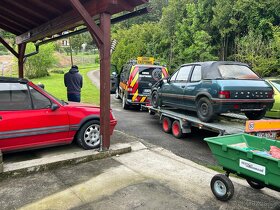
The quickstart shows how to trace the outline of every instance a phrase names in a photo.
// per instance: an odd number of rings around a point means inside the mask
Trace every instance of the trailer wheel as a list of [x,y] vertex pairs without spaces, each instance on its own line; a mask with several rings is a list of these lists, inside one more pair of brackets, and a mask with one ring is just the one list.
[[234,186],[231,180],[225,175],[221,174],[218,174],[214,176],[211,181],[211,189],[213,193],[217,199],[223,201],[227,201],[231,199],[234,193]]
[[179,139],[181,138],[183,134],[182,131],[180,124],[181,123],[177,120],[175,120],[172,124],[172,132],[173,136]]
[[171,133],[172,126],[172,122],[170,118],[168,117],[163,117],[162,124],[163,131],[166,133]]
[[247,182],[252,188],[257,189],[259,190],[264,188],[265,186],[262,184],[257,182],[251,181],[253,180],[246,179]]

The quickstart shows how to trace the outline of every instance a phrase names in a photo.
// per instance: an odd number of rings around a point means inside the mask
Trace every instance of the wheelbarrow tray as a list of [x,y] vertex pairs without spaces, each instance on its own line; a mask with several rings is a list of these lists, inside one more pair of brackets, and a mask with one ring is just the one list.
[[[217,137],[205,138],[210,148],[212,153],[223,168],[226,172],[234,173],[241,177],[263,184],[265,186],[275,190],[280,191],[280,160],[263,154],[259,154],[256,150],[263,151],[269,151],[271,146],[275,146],[280,148],[280,141],[263,138],[250,135],[246,134],[236,134],[232,135],[221,136]],[[240,147],[237,145],[242,145]]]

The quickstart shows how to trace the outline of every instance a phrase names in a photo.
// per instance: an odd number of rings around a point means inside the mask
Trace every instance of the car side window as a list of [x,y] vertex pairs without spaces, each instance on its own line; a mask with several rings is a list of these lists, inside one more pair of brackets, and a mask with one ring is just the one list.
[[176,81],[177,82],[187,81],[189,77],[192,67],[193,66],[184,66],[182,67],[181,67],[177,76]]
[[179,71],[178,71],[174,73],[170,79],[171,82],[174,82],[175,81]]
[[191,82],[197,82],[201,80],[202,79],[201,66],[195,66],[191,77]]
[[31,98],[32,98],[34,109],[46,109],[51,107],[51,103],[50,99],[49,99],[45,96],[36,90],[31,87],[30,88]]
[[32,109],[31,101],[27,85],[26,84],[14,83],[0,83],[0,101],[1,107],[0,105],[0,110],[4,111],[5,110],[9,111],[12,110],[27,110]]

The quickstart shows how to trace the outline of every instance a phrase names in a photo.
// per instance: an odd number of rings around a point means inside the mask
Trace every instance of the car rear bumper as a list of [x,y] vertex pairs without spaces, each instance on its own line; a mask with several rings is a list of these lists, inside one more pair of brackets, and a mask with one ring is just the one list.
[[245,99],[232,99],[234,100],[226,99],[215,99],[217,100],[213,100],[214,104],[214,108],[215,112],[221,113],[226,112],[241,112],[254,111],[269,110],[272,108],[274,101],[274,99],[255,99],[251,100]]

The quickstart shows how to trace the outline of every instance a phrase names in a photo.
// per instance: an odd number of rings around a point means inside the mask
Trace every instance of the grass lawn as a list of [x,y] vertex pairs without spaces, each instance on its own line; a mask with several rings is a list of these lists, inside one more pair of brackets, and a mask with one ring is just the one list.
[[[79,65],[79,72],[82,74],[83,78],[83,86],[81,94],[81,101],[85,103],[91,103],[89,104],[99,105],[100,103],[100,94],[99,89],[94,86],[91,81],[87,76],[87,73],[92,70],[96,70],[100,68],[98,64],[94,65]],[[66,88],[64,85],[64,74],[50,73],[50,76],[30,80],[35,84],[37,84],[40,82],[45,85],[45,90],[60,99],[67,101],[67,97]],[[70,67],[66,68],[59,68],[59,70],[63,70],[65,73],[69,71]]]

